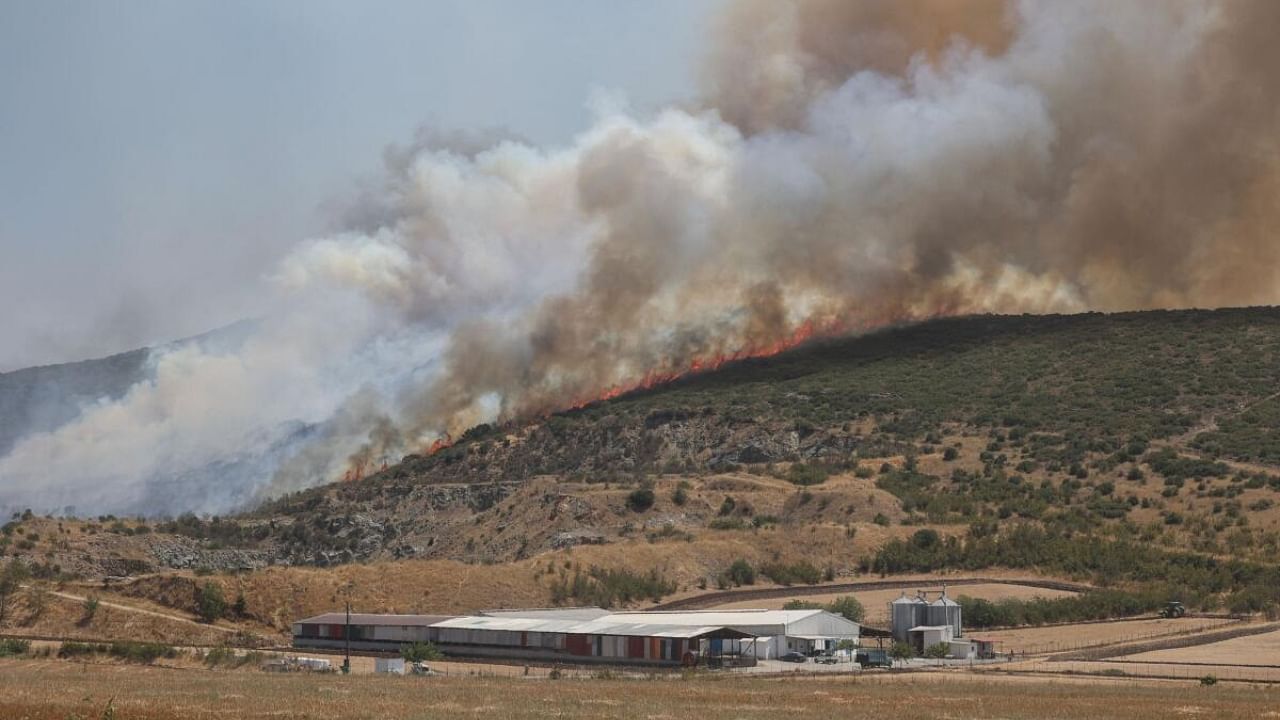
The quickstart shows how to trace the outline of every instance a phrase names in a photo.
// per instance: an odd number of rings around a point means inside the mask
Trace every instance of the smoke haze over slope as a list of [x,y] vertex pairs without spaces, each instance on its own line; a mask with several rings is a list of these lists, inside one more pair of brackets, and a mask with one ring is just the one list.
[[273,494],[336,479],[354,465],[371,469],[480,421],[534,416],[737,356],[772,352],[808,336],[870,329],[891,322],[955,313],[1102,310],[1273,303],[1280,300],[1280,245],[1274,237],[1280,174],[1276,132],[1280,99],[1279,5],[1265,0],[1137,2],[866,2],[745,0],[728,5],[707,53],[703,104],[639,116],[618,102],[601,101],[595,124],[566,147],[542,148],[495,134],[425,134],[388,154],[384,182],[351,202],[346,232],[300,244],[272,274],[276,311],[236,350],[211,352],[189,347],[154,355],[152,378],[52,432],[29,436],[0,461],[0,505],[120,512],[225,511]]

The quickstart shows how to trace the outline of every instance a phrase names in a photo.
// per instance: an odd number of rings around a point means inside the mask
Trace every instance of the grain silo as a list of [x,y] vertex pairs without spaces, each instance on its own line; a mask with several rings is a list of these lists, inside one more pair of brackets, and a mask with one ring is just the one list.
[[941,626],[946,625],[952,628],[953,637],[962,637],[962,627],[961,606],[947,596],[944,588],[940,597],[928,606],[927,615],[927,624],[931,626]]
[[920,625],[927,624],[927,613],[930,606],[919,596],[908,597],[904,591],[901,596],[890,603],[891,634],[896,642],[907,642],[909,630]]

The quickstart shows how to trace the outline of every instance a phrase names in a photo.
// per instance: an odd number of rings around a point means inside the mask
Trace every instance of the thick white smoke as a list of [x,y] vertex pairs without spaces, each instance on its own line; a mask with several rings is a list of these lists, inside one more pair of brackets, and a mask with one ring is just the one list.
[[347,232],[302,244],[271,277],[279,304],[241,349],[223,354],[187,348],[156,357],[154,378],[54,432],[28,438],[0,462],[0,505],[102,512],[227,511],[279,492],[339,479],[354,463],[370,469],[472,424],[555,409],[726,356],[770,351],[810,332],[856,331],[892,321],[961,312],[1101,309],[1276,302],[1280,246],[1274,239],[1280,63],[1270,37],[1280,3],[1219,1],[978,3],[958,15],[949,3],[770,0],[732,4],[710,59],[706,105],[641,116],[610,108],[568,148],[539,149],[517,141],[427,137],[389,155],[386,183],[353,203]]

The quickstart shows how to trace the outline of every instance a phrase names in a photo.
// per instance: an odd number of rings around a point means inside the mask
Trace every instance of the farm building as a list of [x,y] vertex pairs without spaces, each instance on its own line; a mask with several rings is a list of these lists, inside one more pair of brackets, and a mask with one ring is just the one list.
[[610,616],[616,620],[657,622],[686,625],[701,624],[724,626],[757,637],[753,650],[756,656],[762,659],[775,658],[792,651],[808,654],[833,651],[843,639],[857,644],[861,626],[843,617],[823,610],[806,609],[802,610],[731,610],[618,613]]
[[955,659],[975,659],[979,657],[978,652],[978,646],[975,641],[964,639],[953,639],[949,641],[949,653],[948,657]]
[[908,629],[907,640],[917,654],[923,654],[926,649],[939,644],[949,644],[953,639],[953,629],[948,625],[941,625],[937,626],[919,626]]
[[[841,640],[858,641],[859,625],[823,610],[751,610],[688,612],[611,612],[598,608],[566,608],[562,609],[494,610],[467,617],[351,615],[351,649],[392,653],[413,642],[432,642],[447,654],[515,659],[669,665],[695,662],[717,664],[753,662],[758,658],[774,658],[791,650],[809,653],[834,650]],[[293,624],[295,648],[345,648],[345,614],[330,613]]]
[[[438,615],[404,615],[358,614],[352,613],[350,617],[350,648],[355,651],[372,652],[393,652],[406,645],[431,641],[430,626],[453,617]],[[343,613],[328,613],[296,622],[292,624],[293,648],[344,649],[347,645],[347,615]]]
[[718,663],[753,656],[750,651],[755,639],[747,633],[714,624],[686,625],[665,623],[659,620],[621,621],[609,615],[589,620],[537,617],[529,618],[506,615],[500,617],[482,616],[462,617],[444,621],[433,626],[438,647],[447,654],[537,660],[667,665],[692,664],[697,661]]
[[950,638],[963,638],[962,610],[959,604],[947,596],[945,587],[937,599],[930,604],[922,591],[914,596],[907,596],[904,590],[902,595],[890,603],[891,634],[896,642],[912,642],[910,635],[914,628],[947,626],[951,628]]

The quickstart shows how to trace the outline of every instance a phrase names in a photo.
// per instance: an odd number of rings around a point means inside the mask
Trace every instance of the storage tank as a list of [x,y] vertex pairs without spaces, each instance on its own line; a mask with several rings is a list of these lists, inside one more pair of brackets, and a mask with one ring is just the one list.
[[948,597],[944,590],[940,597],[928,606],[928,626],[941,626],[946,625],[951,626],[953,637],[962,637],[962,622],[960,605]]
[[908,598],[904,591],[900,598],[894,600],[890,604],[891,633],[896,642],[906,642],[908,638],[908,632],[911,628],[925,624],[926,615],[928,608],[928,604],[918,596]]

